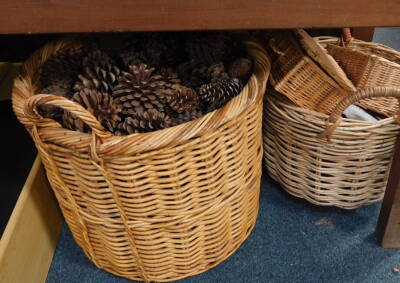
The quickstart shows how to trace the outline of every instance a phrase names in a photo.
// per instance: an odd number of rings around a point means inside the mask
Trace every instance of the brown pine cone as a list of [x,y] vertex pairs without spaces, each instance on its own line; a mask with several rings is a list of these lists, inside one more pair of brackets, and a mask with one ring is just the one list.
[[40,79],[42,87],[48,87],[49,85],[58,84],[61,82],[68,82],[71,84],[70,89],[74,80],[75,80],[81,68],[81,63],[83,56],[83,52],[78,49],[71,48],[66,50],[56,52],[47,59],[40,68]]
[[[77,102],[90,112],[103,126],[103,127],[111,132],[113,132],[121,118],[120,119],[119,113],[122,111],[118,107],[113,98],[107,93],[102,93],[95,90],[87,88],[83,88],[72,97],[72,101]],[[64,126],[72,130],[76,130],[82,132],[89,132],[90,130],[88,126],[80,119],[73,114],[69,112],[65,111],[62,118]]]
[[230,78],[225,69],[224,63],[220,62],[209,67],[203,64],[197,64],[193,61],[189,61],[179,65],[177,69],[179,76],[182,80],[182,84],[188,87],[196,89],[202,85],[207,83],[219,81],[220,80]]
[[211,82],[216,82],[222,80],[228,79],[229,77],[228,73],[226,72],[224,64],[221,61],[220,63],[210,66],[207,70],[207,72]]
[[231,78],[229,79],[221,80],[217,82],[213,83],[206,84],[200,87],[199,92],[199,97],[201,101],[206,112],[212,111],[221,107],[227,103],[232,98],[240,93],[243,87],[241,81],[236,78]]
[[133,50],[125,50],[127,51],[123,51],[120,55],[122,61],[125,67],[126,66],[127,67],[131,65],[136,65],[145,63],[147,61],[145,55],[144,56],[143,52],[140,52]]
[[[64,81],[57,81],[50,85],[42,89],[38,90],[38,93],[46,94],[50,94],[65,97],[71,99],[73,93],[71,87],[71,83],[68,79]],[[40,116],[47,118],[50,118],[58,122],[62,121],[63,110],[58,107],[50,105],[41,105],[38,107]]]
[[199,107],[195,107],[191,109],[189,109],[177,115],[172,120],[172,125],[170,126],[176,126],[196,119],[201,117],[203,114],[200,108]]
[[111,93],[112,89],[117,83],[117,79],[121,72],[112,59],[105,53],[99,50],[92,50],[83,60],[82,66],[83,68],[83,73],[79,75],[80,81],[75,84],[74,89],[78,91],[83,88],[91,88],[96,89],[101,92],[106,92]]
[[166,88],[160,88],[155,90],[154,93],[163,99],[164,103],[170,106],[175,112],[181,113],[193,107],[198,104],[198,98],[197,94],[193,89],[179,85],[173,85],[170,89]]
[[122,122],[118,124],[115,134],[120,136],[127,135],[135,133],[144,133],[158,130],[166,128],[171,126],[172,122],[170,117],[164,113],[160,112],[155,109],[151,109],[144,112],[139,112],[133,115],[128,117]]
[[209,75],[207,72],[208,68],[207,66],[200,64],[199,64],[193,60],[192,61],[188,61],[181,64],[177,67],[177,72],[181,80],[183,85],[190,88],[196,88],[202,85],[210,82]]
[[79,81],[75,84],[74,89],[75,91],[79,91],[84,88],[88,88],[95,89],[100,92],[104,92],[111,93],[114,86],[118,83],[117,79],[121,72],[118,67],[114,64],[113,60],[105,53],[98,50],[94,50],[85,57],[82,64],[83,70],[82,74],[78,75]]
[[229,67],[228,73],[231,78],[238,78],[245,82],[247,82],[251,75],[252,74],[253,64],[252,60],[251,60],[247,58],[239,58],[232,62],[232,63]]
[[113,90],[112,94],[117,104],[122,110],[122,114],[130,116],[140,112],[144,112],[150,109],[155,109],[159,112],[166,113],[168,109],[164,102],[164,99],[154,93],[154,89],[166,83],[162,81],[162,75],[153,75],[154,68],[150,68],[143,64],[133,65],[129,67],[130,72],[123,72],[119,78],[119,83]]
[[171,111],[181,112],[189,108],[193,104],[197,103],[197,96],[194,91],[181,85],[176,73],[171,73],[170,70],[162,70],[161,74],[154,74],[154,68],[150,68],[143,64],[130,66],[130,72],[123,72],[119,79],[119,84],[113,89],[112,96],[116,99],[116,103],[120,106],[124,115],[132,115],[136,113],[146,111],[150,109],[155,109],[159,112],[170,115]]

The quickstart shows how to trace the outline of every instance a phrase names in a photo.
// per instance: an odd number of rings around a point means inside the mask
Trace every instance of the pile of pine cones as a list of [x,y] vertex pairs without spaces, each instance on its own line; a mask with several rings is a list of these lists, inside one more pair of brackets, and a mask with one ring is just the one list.
[[[82,48],[60,51],[52,55],[41,67],[40,72],[42,89],[38,92],[62,96],[78,103],[91,112],[106,129],[116,135],[126,135],[153,131],[177,125],[197,118],[226,104],[230,99],[239,94],[252,73],[253,63],[247,56],[244,46],[223,32],[195,32],[193,33],[147,33],[124,36],[90,36],[85,39]],[[68,129],[89,133],[89,127],[72,114],[54,106],[41,106],[39,111],[42,116],[56,120]]]

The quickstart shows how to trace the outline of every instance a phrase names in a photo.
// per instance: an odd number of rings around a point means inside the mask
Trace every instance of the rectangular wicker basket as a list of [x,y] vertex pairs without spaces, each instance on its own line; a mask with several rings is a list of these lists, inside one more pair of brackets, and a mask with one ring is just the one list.
[[338,102],[348,94],[311,59],[307,55],[300,45],[296,41],[293,37],[286,33],[275,35],[269,42],[269,46],[274,54],[271,71],[271,83],[276,90],[284,94],[296,104],[304,108],[315,110],[322,113],[328,114],[332,112]]

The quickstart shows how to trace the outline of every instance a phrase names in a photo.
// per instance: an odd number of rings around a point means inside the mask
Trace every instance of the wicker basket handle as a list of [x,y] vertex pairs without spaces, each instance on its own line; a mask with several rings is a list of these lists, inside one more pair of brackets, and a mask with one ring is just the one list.
[[348,46],[352,41],[353,39],[350,28],[343,28],[342,31],[342,42],[344,46]]
[[31,120],[33,124],[39,124],[44,121],[44,118],[37,114],[37,107],[44,104],[58,107],[70,112],[76,116],[89,126],[94,133],[98,136],[104,138],[112,136],[112,134],[106,131],[102,125],[97,121],[95,117],[80,105],[66,98],[60,96],[45,94],[37,94],[39,95],[34,95],[28,98],[24,105],[24,112],[27,118]]
[[[342,99],[340,103],[336,106],[334,110],[330,115],[327,121],[327,128],[321,133],[316,137],[321,138],[327,138],[328,140],[334,131],[340,124],[342,114],[347,107],[361,100],[370,98],[379,97],[393,97],[397,98],[400,103],[400,88],[388,87],[373,87],[356,91]],[[399,113],[394,116],[395,121],[400,124],[400,110]]]
[[247,46],[248,52],[250,54],[254,57],[252,58],[257,58],[257,63],[259,64],[255,64],[255,68],[254,73],[260,82],[266,82],[268,79],[270,68],[270,61],[266,54],[267,54],[266,50],[258,43],[254,41],[244,41],[245,45]]

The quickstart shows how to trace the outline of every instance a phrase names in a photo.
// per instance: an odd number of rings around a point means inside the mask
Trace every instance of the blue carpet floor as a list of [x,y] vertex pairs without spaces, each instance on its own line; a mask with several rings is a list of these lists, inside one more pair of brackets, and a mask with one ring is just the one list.
[[[400,267],[400,250],[389,250],[380,248],[374,232],[381,204],[375,204],[352,211],[345,211],[338,209],[313,206],[302,200],[294,198],[281,190],[277,184],[266,177],[263,182],[259,217],[254,231],[236,253],[218,266],[202,274],[178,281],[184,283],[202,282],[206,283],[223,282],[280,282],[284,283],[295,282],[358,282],[362,283],[391,282],[400,282],[400,274],[392,270]],[[73,240],[68,228],[64,227],[47,279],[47,283],[60,282],[75,283],[112,283],[127,283],[131,281],[117,277],[99,269],[88,260]],[[383,28],[376,30],[374,40],[388,45],[400,50],[400,29]]]
[[[263,180],[259,217],[254,231],[237,252],[218,266],[202,274],[178,281],[183,283],[202,282],[335,282],[400,282],[400,274],[393,272],[394,268],[400,267],[400,251],[383,249],[379,247],[374,231],[379,212],[380,204],[375,204],[352,211],[345,211],[338,209],[313,206],[302,200],[294,198],[282,190],[277,184],[267,177]],[[131,281],[117,277],[99,269],[87,259],[83,253],[73,240],[68,228],[64,227],[46,283],[59,282],[112,282],[119,283]]]

